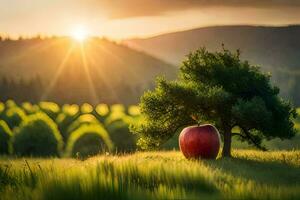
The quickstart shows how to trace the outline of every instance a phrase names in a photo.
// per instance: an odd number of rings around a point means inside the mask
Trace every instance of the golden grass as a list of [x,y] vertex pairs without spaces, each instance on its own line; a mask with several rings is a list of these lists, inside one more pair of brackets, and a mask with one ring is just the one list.
[[220,158],[216,160],[186,160],[181,153],[176,151],[160,152],[139,152],[128,155],[104,155],[90,158],[84,161],[72,159],[22,159],[2,158],[0,162],[1,168],[0,181],[0,195],[2,199],[98,199],[300,199],[300,151],[283,151],[263,152],[252,150],[233,150],[233,158]]

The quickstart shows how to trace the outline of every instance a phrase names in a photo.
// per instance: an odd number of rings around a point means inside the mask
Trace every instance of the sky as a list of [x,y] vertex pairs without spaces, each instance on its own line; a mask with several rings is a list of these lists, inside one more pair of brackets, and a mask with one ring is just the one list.
[[300,0],[191,0],[0,0],[0,34],[15,37],[22,35],[26,37],[34,36],[38,34],[45,35],[69,35],[80,27],[86,30],[89,35],[98,36],[103,36],[114,39],[121,39],[137,37],[143,38],[165,33],[207,26],[224,25],[239,25],[243,24],[252,25],[264,25],[277,26],[293,24],[300,24]]

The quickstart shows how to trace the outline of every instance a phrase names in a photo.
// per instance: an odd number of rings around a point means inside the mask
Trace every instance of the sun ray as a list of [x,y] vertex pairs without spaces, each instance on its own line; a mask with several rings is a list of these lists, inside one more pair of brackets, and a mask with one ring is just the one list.
[[84,71],[88,81],[89,87],[90,92],[92,96],[92,103],[97,104],[95,103],[99,103],[99,98],[96,92],[94,84],[92,80],[90,71],[88,63],[86,57],[86,53],[84,48],[84,44],[81,43],[80,46],[81,55],[84,69]]
[[19,54],[15,56],[10,60],[3,66],[8,66],[8,67],[12,64],[20,62],[20,60],[27,56],[31,53],[35,51],[37,51],[41,52],[46,50],[57,43],[62,41],[58,40],[50,40],[52,41],[43,42],[43,41],[37,44],[31,46],[27,48],[26,47],[26,51],[23,51]]
[[46,100],[46,98],[47,98],[49,94],[52,90],[56,83],[64,68],[66,63],[68,60],[74,48],[74,44],[72,44],[68,50],[62,61],[58,67],[58,68],[52,80],[49,85],[44,92],[41,97],[41,101]]
[[[96,71],[97,71],[97,75],[99,75],[101,80],[102,80],[105,87],[109,88],[110,92],[112,95],[113,100],[116,102],[121,102],[121,98],[119,96],[115,91],[115,90],[111,85],[109,81],[107,80],[107,76],[106,76],[101,72],[99,67],[95,67]],[[94,56],[88,55],[88,60],[93,64],[91,65],[97,66],[95,59],[92,57]]]
[[[103,52],[110,56],[112,56],[115,60],[116,61],[121,65],[126,66],[126,62],[124,62],[124,60],[118,56],[117,56],[110,51],[106,48],[105,49],[104,45],[100,45],[100,44],[94,41],[93,40],[93,45],[97,47]],[[131,74],[135,80],[140,81],[141,81],[141,78],[138,73],[136,73],[133,69],[132,71],[131,67],[128,67],[128,69]]]

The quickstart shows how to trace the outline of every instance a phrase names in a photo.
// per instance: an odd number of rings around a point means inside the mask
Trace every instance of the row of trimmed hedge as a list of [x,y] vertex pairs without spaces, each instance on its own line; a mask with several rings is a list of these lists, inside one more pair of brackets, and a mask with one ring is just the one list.
[[48,156],[74,156],[79,154],[84,157],[95,154],[100,152],[112,150],[113,145],[108,133],[106,131],[101,125],[85,125],[80,127],[70,134],[70,137],[66,145],[66,152],[64,153],[63,149],[64,143],[61,135],[56,125],[51,118],[41,112],[29,116],[21,123],[20,127],[16,128],[13,134],[5,121],[1,120],[0,123],[0,129],[1,153],[6,154],[10,153],[19,156],[37,156],[41,157]]
[[77,105],[65,105],[61,107],[54,103],[50,102],[42,102],[37,105],[33,105],[29,103],[24,103],[19,106],[10,101],[0,105],[0,154],[11,154],[19,156],[75,156],[86,157],[98,153],[111,151],[126,152],[136,150],[136,141],[135,136],[130,133],[128,128],[129,124],[139,117],[139,112],[136,106],[129,107],[127,113],[122,105],[115,105],[110,107],[104,104],[101,104],[94,108],[88,104],[84,104],[80,107]]

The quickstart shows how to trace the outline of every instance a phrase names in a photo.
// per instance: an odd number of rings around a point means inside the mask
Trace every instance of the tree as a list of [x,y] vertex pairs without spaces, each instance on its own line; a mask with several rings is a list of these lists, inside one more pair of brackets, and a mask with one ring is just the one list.
[[20,126],[13,135],[12,141],[13,147],[13,151],[16,155],[23,156],[38,156],[36,157],[45,156],[59,156],[62,150],[63,146],[63,142],[62,137],[54,121],[44,113],[40,112],[39,113],[33,114],[29,116],[22,122]]
[[9,152],[11,140],[11,138],[13,134],[11,130],[5,121],[1,120],[0,121],[0,154],[8,154]]
[[[158,78],[156,88],[152,91],[145,92],[141,99],[140,108],[145,120],[137,126],[131,127],[132,132],[139,134],[141,137],[138,142],[138,145],[145,149],[159,147],[174,135],[175,132],[186,126],[203,123],[212,123],[217,127],[223,139],[224,144],[221,155],[227,157],[231,156],[231,138],[235,135],[260,149],[265,150],[261,143],[263,139],[271,139],[275,137],[283,138],[290,138],[294,136],[296,132],[292,119],[296,117],[296,111],[289,103],[278,96],[279,92],[279,88],[271,86],[270,75],[260,72],[259,67],[250,65],[248,61],[241,61],[239,51],[231,52],[223,47],[222,51],[213,53],[208,52],[204,47],[188,55],[186,59],[181,66],[178,79],[174,81],[168,81],[163,78]],[[236,129],[240,131],[232,132]]]

